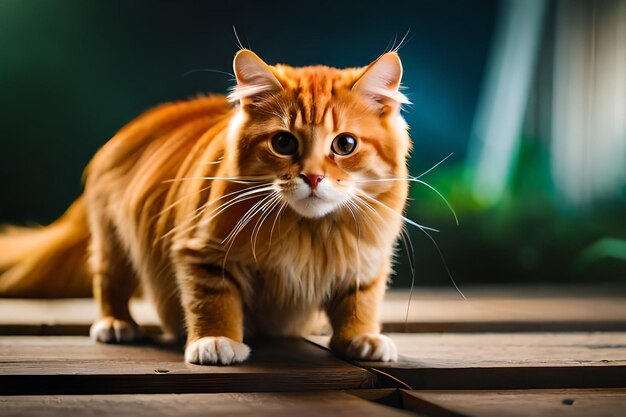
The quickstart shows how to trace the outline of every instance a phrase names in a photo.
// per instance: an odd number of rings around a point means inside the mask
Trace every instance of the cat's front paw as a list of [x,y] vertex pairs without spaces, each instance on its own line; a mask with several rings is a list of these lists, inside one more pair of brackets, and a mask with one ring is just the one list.
[[185,350],[185,361],[188,363],[204,365],[228,365],[245,361],[249,357],[250,349],[246,344],[235,341],[227,337],[219,336],[221,337],[203,337],[189,344]]
[[108,316],[99,319],[94,322],[90,329],[90,336],[94,341],[106,343],[134,343],[143,340],[145,336],[144,332],[135,324],[122,320],[116,319],[113,317]]
[[345,356],[351,359],[365,361],[397,361],[398,357],[398,353],[395,343],[387,336],[374,333],[367,333],[356,336],[350,340],[345,349]]

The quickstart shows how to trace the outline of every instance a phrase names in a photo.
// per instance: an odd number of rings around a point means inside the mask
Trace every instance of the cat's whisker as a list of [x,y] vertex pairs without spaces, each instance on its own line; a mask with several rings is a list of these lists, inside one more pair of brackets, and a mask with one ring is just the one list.
[[428,231],[438,232],[438,230],[431,228],[427,226],[421,225],[407,218],[389,207],[385,204],[371,197],[364,193],[361,194],[361,195],[372,201],[377,203],[389,210],[391,212],[396,214],[404,219],[407,223],[415,226],[423,232],[431,241],[435,247],[442,262],[447,274],[455,288],[462,298],[467,301],[467,299],[461,291],[455,281],[450,271],[444,256],[438,244],[432,235]]
[[396,44],[397,40],[397,35],[398,37],[397,31],[394,35],[393,39],[390,39],[383,53],[386,53],[392,51]]
[[359,223],[353,210],[351,206],[351,202],[350,200],[346,200],[343,204],[345,208],[349,211],[354,221],[356,232],[357,230],[357,242],[360,240],[361,232]]
[[[255,194],[257,190],[260,191],[272,190],[273,188],[272,183],[264,183],[262,184],[255,185],[243,189],[234,191],[226,194],[209,202],[208,204],[211,205],[232,195],[241,196],[251,195]],[[224,203],[214,209],[216,210],[220,209],[223,205],[233,201],[234,200],[228,200],[228,202]]]
[[375,208],[356,194],[352,194],[351,196],[356,200],[361,203],[367,208],[375,214],[376,214],[381,222],[385,222],[382,216],[378,212]]
[[[359,288],[361,285],[361,252],[360,248],[361,244],[361,228],[352,207],[350,207],[355,205],[351,200],[347,200],[342,204],[349,211],[352,216],[357,233],[356,242],[357,249],[356,254],[356,261],[355,288],[355,294],[357,298],[359,294]],[[354,312],[358,318],[359,313],[358,310]]]
[[415,259],[415,255],[414,248],[410,234],[408,229],[404,226],[401,231],[401,238],[405,244],[405,248],[407,252],[407,257],[412,274],[414,277],[416,263]]
[[269,246],[271,247],[274,230],[274,229],[276,225],[277,221],[281,215],[282,211],[287,207],[288,201],[284,201],[282,205],[279,209],[272,225],[271,232],[270,230]]
[[461,296],[465,301],[468,301],[466,297],[460,289],[457,284],[453,277],[443,254],[438,244],[432,235],[430,235],[427,231],[423,230],[421,231],[426,234],[426,235],[432,242],[435,247],[442,262],[445,270],[452,283],[456,290]]
[[199,190],[188,193],[181,197],[176,201],[165,208],[155,215],[154,214],[153,219],[159,217],[163,215],[175,207],[183,201],[188,198],[199,194],[203,192],[208,190],[211,186],[209,185]]
[[395,45],[397,40],[397,34],[394,40],[393,46],[394,45],[390,51],[390,52],[394,52],[396,53],[407,44],[408,44],[413,37],[411,37],[408,41],[407,38],[410,32],[410,28],[409,30],[408,28],[406,32],[400,41],[397,45]]
[[415,256],[413,244],[409,233],[406,227],[402,227],[401,238],[404,244],[411,272],[411,283],[405,318],[405,332],[408,332],[408,321],[413,293],[415,282]]
[[380,222],[380,224],[384,224],[384,220],[378,211],[374,209],[371,205],[357,195],[352,193],[351,198],[355,200],[354,205],[359,208],[361,213],[369,219],[375,233],[379,241],[383,241],[383,237],[380,228],[371,216],[364,210],[358,206],[358,203],[362,204],[369,210],[373,213],[377,215]]
[[444,202],[452,214],[458,227],[459,221],[456,212],[452,206],[444,196],[439,191],[429,184],[424,181],[414,177],[409,177],[407,178],[385,178],[366,180],[357,180],[353,182],[358,183],[366,183],[383,182],[402,181],[406,181],[418,183],[423,185],[430,189],[438,195]]
[[[213,213],[207,219],[203,219],[203,224],[207,224],[217,217],[222,213],[228,209],[236,204],[249,200],[258,198],[260,196],[254,195],[243,197],[231,200],[228,202],[223,204],[219,210],[210,212]],[[184,232],[185,233],[197,227],[197,225],[193,225]],[[203,211],[192,217],[196,218],[204,214]]]
[[[193,211],[190,216],[179,224],[163,236],[166,237],[171,234],[177,231],[177,229],[188,224],[204,214],[204,210],[205,210],[214,202],[207,202],[200,206]],[[227,208],[225,204],[232,203],[242,201],[246,201],[238,199],[238,197],[246,197],[243,195],[239,195],[225,203],[221,205],[214,210],[215,211],[221,208]],[[194,225],[183,232],[183,234],[187,233],[188,231],[192,229],[197,226]],[[215,200],[216,201],[224,197],[223,196]],[[259,192],[266,191],[264,190],[259,190]]]
[[236,39],[236,44],[239,48],[241,50],[246,49],[243,45],[238,35],[235,25],[232,26],[233,29],[234,35]]
[[[164,238],[178,231],[180,227],[188,225],[188,224],[204,214],[204,210],[210,207],[210,205],[230,195],[237,194],[234,198],[220,205],[212,210],[208,219],[205,219],[205,223],[208,223],[227,209],[236,204],[254,198],[258,198],[257,194],[273,190],[273,186],[268,186],[265,184],[248,188],[243,190],[230,193],[210,202],[206,203],[195,210],[192,216],[190,216],[185,220],[165,234],[163,237]],[[181,234],[185,234],[194,229],[197,225],[194,225],[180,232]]]
[[228,235],[223,239],[222,244],[225,244],[232,240],[234,241],[234,237],[242,230],[261,209],[266,202],[279,192],[274,191],[269,194],[254,204],[242,217],[237,223]]
[[426,175],[430,172],[437,168],[440,165],[450,158],[454,153],[453,152],[451,153],[442,159],[430,168],[423,172],[417,176],[416,176],[412,178],[418,179]]
[[212,209],[212,213],[217,212],[230,205],[236,203],[240,199],[245,197],[254,196],[259,193],[270,191],[274,189],[271,184],[261,184],[256,186],[250,187],[240,190],[226,194],[214,200],[205,203],[210,206],[230,196],[234,195],[233,198],[221,203],[216,207]]
[[[212,185],[208,185],[208,186],[196,191],[187,194],[182,197],[178,200],[167,207],[153,217],[158,217],[164,214],[179,204],[185,199],[203,192],[209,189]],[[194,213],[203,208],[207,204],[212,204],[215,202],[227,197],[238,193],[242,193],[246,191],[265,186],[272,184],[270,183],[263,183],[232,192],[224,195],[216,199],[209,203],[206,203],[199,207],[194,210]]]
[[410,181],[416,182],[421,184],[427,187],[437,194],[445,203],[453,215],[457,226],[459,225],[459,221],[456,212],[452,206],[448,201],[439,191],[429,184],[423,181],[416,178],[411,178]]
[[[409,261],[409,265],[411,269],[411,274],[413,283],[415,280],[415,254],[413,250],[413,242],[411,241],[411,237],[408,233],[406,226],[402,227],[402,240],[407,251],[407,257],[410,257]],[[353,195],[356,201],[357,201],[364,205],[373,213],[377,216],[381,223],[379,224],[384,224],[385,221],[378,211],[370,204],[357,195]],[[410,253],[409,255],[408,248],[404,235],[406,233],[411,249]],[[378,238],[382,240],[381,235],[381,231],[379,227],[376,228]],[[371,217],[365,213],[370,219]]]
[[191,74],[201,72],[207,72],[220,74],[227,75],[231,77],[230,80],[236,80],[236,78],[234,74],[224,71],[212,69],[203,69],[199,68],[201,69],[195,69],[189,70],[182,74],[183,78]]
[[[226,210],[234,205],[244,201],[261,197],[257,194],[275,190],[272,186],[265,186],[267,187],[260,188],[253,190],[248,191],[244,193],[237,195],[232,199],[225,202],[215,208],[209,213],[211,217],[209,217],[203,221],[207,224],[218,216]],[[212,202],[208,204],[209,206]]]
[[185,226],[186,226],[202,215],[207,207],[206,203],[195,210],[184,220],[180,222],[175,226],[173,227],[167,232],[162,235],[160,239],[165,239],[170,236],[178,233],[182,235],[186,234],[197,226],[195,224],[183,230],[180,230]]
[[418,228],[421,230],[426,230],[435,232],[439,232],[439,230],[428,226],[422,225],[410,219],[381,202],[371,197],[364,193],[361,193],[362,196],[380,205],[392,213],[402,218],[405,222]]
[[274,197],[264,204],[259,210],[260,215],[252,230],[250,237],[250,243],[255,261],[256,261],[256,239],[264,221],[272,212],[276,205],[280,204],[280,200],[277,193]]
[[[268,195],[258,202],[250,209],[244,215],[237,224],[233,230],[235,233],[232,237],[228,243],[228,247],[224,256],[222,267],[223,273],[224,275],[228,257],[231,249],[234,243],[237,236],[245,227],[251,220],[259,210],[255,208],[261,203],[262,204],[268,200],[269,200],[275,195],[279,192],[275,191]],[[225,244],[226,239],[221,243]],[[246,219],[243,223],[241,222]]]
[[[222,245],[227,244],[227,249],[225,253],[222,265],[224,271],[225,270],[228,257],[231,249],[234,243],[237,236],[245,227],[249,223],[256,213],[256,203],[252,208],[248,210],[229,234],[229,237],[222,240]],[[268,195],[261,200],[257,204],[262,203],[272,196]],[[232,238],[230,237],[232,234]]]
[[381,178],[366,180],[355,180],[352,182],[357,183],[367,183],[382,182],[403,181],[410,181],[410,177],[408,178]]
[[272,200],[270,205],[267,209],[267,212],[263,215],[261,217],[255,226],[252,233],[251,238],[251,245],[254,259],[257,261],[256,251],[258,235],[259,235],[261,228],[263,224],[269,217],[273,211],[281,202],[280,195],[276,194],[278,195]]
[[[346,200],[346,206],[352,215],[356,225],[357,229],[357,249],[356,254],[357,260],[357,264],[355,280],[355,291],[356,305],[359,306],[359,302],[358,301],[360,284],[361,266],[361,261],[360,238],[361,238],[360,227],[356,218],[355,214],[350,206],[354,207],[358,211],[363,211],[351,200]],[[354,313],[357,319],[359,319],[359,310],[357,306]]]
[[247,183],[251,183],[258,182],[275,178],[272,176],[268,175],[266,176],[237,177],[213,177],[207,176],[189,177],[185,177],[166,180],[162,181],[162,183],[170,183],[182,181],[196,181],[200,180],[225,181],[239,182],[244,184]]
[[271,197],[273,193],[270,193],[257,202],[242,216],[231,230],[227,236],[223,239],[221,243],[222,245],[227,244],[235,239],[236,235],[244,228],[261,209],[261,208],[267,201]]

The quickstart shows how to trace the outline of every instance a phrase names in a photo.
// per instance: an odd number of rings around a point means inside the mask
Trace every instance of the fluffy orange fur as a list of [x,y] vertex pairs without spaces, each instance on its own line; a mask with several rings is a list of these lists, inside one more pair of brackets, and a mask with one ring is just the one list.
[[[395,244],[401,228],[408,187],[406,161],[411,143],[399,107],[406,99],[399,91],[402,68],[396,52],[386,53],[367,67],[342,69],[319,66],[296,68],[284,65],[269,66],[249,50],[238,51],[233,64],[238,83],[229,97],[211,96],[159,106],[126,125],[95,156],[87,168],[84,194],[59,221],[48,228],[0,234],[0,292],[11,295],[51,293],[84,294],[84,285],[77,283],[76,275],[85,275],[79,259],[89,243],[89,265],[101,317],[91,328],[92,338],[105,342],[130,342],[142,336],[128,310],[128,302],[140,282],[145,295],[154,302],[165,333],[187,337],[185,360],[196,364],[228,364],[246,360],[250,349],[243,342],[244,334],[301,335],[314,331],[320,316],[327,316],[333,330],[331,348],[339,354],[358,359],[393,360],[398,356],[392,341],[379,333],[378,308],[387,284]],[[355,146],[349,153],[337,152],[337,139],[348,134]],[[63,259],[67,282],[53,281]],[[286,153],[276,137],[297,149]]]

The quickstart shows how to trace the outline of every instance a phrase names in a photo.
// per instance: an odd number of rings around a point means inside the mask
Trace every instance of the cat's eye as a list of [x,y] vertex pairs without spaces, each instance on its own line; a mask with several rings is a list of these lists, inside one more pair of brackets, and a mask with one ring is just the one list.
[[350,154],[356,149],[357,143],[356,138],[349,134],[340,134],[332,141],[331,148],[332,152],[338,155],[343,156]]
[[288,132],[280,132],[272,137],[271,142],[272,149],[277,153],[281,155],[288,156],[295,155],[298,151],[299,145],[298,141],[295,136]]

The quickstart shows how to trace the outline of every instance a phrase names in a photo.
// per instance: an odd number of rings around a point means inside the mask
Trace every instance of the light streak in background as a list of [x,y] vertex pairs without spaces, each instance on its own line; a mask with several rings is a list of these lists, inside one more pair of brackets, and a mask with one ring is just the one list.
[[[487,206],[497,204],[507,192],[512,174],[517,168],[517,159],[527,111],[540,102],[552,102],[547,120],[549,128],[539,133],[549,150],[552,185],[546,177],[546,190],[553,189],[559,202],[566,206],[585,206],[597,201],[619,197],[626,184],[626,0],[561,0],[555,3],[554,18],[545,21],[546,28],[554,28],[554,39],[542,34],[548,3],[541,0],[509,0],[504,2],[494,39],[481,99],[478,105],[469,145],[466,172],[473,196]],[[554,52],[548,58],[552,65],[536,65],[542,47]],[[550,82],[541,86],[533,82],[539,70]],[[529,102],[530,90],[537,99]]]
[[502,10],[496,27],[492,49],[487,68],[482,94],[478,106],[470,138],[467,163],[471,192],[476,199],[487,205],[497,204],[506,191],[517,154],[526,110],[540,44],[546,5],[545,0],[508,0],[501,3]]
[[554,60],[551,147],[551,168],[555,189],[560,200],[571,205],[587,205],[595,201],[618,196],[626,181],[626,1],[622,0],[599,1],[560,1],[557,5],[555,56]]

